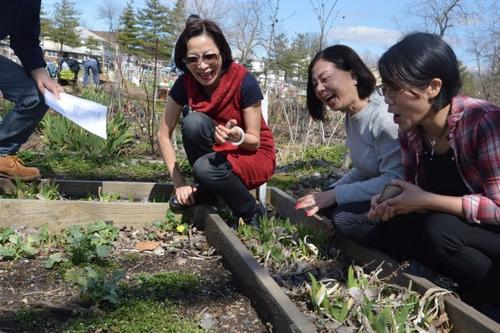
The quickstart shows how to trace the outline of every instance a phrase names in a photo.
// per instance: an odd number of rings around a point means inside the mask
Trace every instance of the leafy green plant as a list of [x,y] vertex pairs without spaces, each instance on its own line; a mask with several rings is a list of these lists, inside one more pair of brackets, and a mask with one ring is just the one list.
[[163,220],[154,221],[152,224],[155,227],[167,232],[176,232],[180,234],[186,234],[189,229],[189,225],[183,221],[183,216],[174,214],[171,210],[167,210],[165,217]]
[[101,89],[97,89],[92,87],[84,87],[81,93],[81,97],[85,99],[93,101],[104,105],[108,105],[111,99],[110,95],[105,91]]
[[88,225],[85,229],[77,225],[71,226],[66,230],[67,244],[67,250],[70,255],[70,261],[75,265],[105,260],[111,253],[113,249],[113,245],[112,242],[118,238],[118,230],[114,227],[102,221],[97,221],[96,223]]
[[15,193],[11,194],[5,194],[0,196],[4,198],[29,199],[52,200],[57,200],[62,197],[58,191],[58,185],[53,183],[49,183],[43,182],[38,184],[33,182],[34,183],[26,183],[17,178],[14,181],[16,185],[16,189]]
[[65,281],[75,284],[80,289],[80,297],[82,301],[92,303],[98,305],[105,301],[116,305],[120,300],[121,291],[119,283],[125,278],[125,270],[114,270],[108,278],[105,273],[104,273],[89,266],[83,267],[85,268],[74,267],[66,271],[64,275]]
[[49,114],[45,116],[41,123],[42,127],[42,133],[45,140],[51,149],[61,151],[70,151],[85,155],[89,157],[94,156],[105,156],[109,157],[118,156],[122,153],[124,149],[131,145],[133,141],[133,135],[130,129],[131,125],[125,118],[122,112],[118,112],[108,121],[107,128],[108,138],[105,140],[87,131],[73,123],[64,117],[54,114]]
[[320,254],[319,247],[311,242],[312,237],[299,231],[302,229],[296,225],[291,223],[288,219],[284,220],[273,217],[261,219],[260,229],[256,229],[243,224],[238,226],[238,233],[249,249],[258,259],[266,267],[282,273],[293,272],[300,272],[306,268],[311,266],[313,262]]
[[9,228],[0,229],[0,259],[4,260],[8,260],[17,259],[24,257],[32,257],[38,253],[38,250],[35,246],[36,244],[34,239],[30,237],[26,240]]

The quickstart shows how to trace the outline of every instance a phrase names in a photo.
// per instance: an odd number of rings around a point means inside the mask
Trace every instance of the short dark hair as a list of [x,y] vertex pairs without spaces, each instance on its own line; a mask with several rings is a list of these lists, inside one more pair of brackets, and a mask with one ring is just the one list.
[[210,20],[194,18],[191,22],[187,22],[186,26],[177,41],[175,46],[174,59],[176,67],[187,73],[187,68],[184,61],[187,51],[187,43],[190,38],[206,34],[210,36],[214,41],[220,52],[222,60],[222,71],[225,71],[231,64],[233,62],[231,50],[227,41],[222,32],[215,22]]
[[310,116],[315,120],[325,121],[325,111],[324,104],[317,98],[312,80],[312,69],[317,61],[321,59],[332,63],[339,69],[345,71],[351,71],[357,76],[357,84],[356,86],[359,97],[362,99],[369,97],[373,92],[375,88],[376,80],[373,74],[354,50],[347,46],[343,45],[333,45],[317,53],[309,65],[308,70],[307,93],[307,105]]
[[442,89],[432,102],[432,108],[436,111],[442,108],[451,102],[452,98],[457,95],[461,87],[461,81],[457,58],[454,52],[451,48],[442,38],[435,34],[419,32],[415,32],[407,35],[397,43],[390,47],[381,57],[378,62],[378,67],[383,84],[393,88],[405,88],[416,87],[422,89],[426,88],[434,78],[438,78],[442,80]]

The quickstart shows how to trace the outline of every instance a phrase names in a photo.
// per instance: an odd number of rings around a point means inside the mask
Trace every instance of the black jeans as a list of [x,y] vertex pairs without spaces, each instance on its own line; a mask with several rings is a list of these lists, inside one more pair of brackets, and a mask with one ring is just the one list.
[[216,123],[208,116],[199,112],[190,112],[183,117],[181,125],[183,143],[189,163],[192,167],[193,174],[195,181],[199,184],[196,199],[198,201],[213,200],[220,196],[230,208],[237,217],[248,218],[252,216],[256,210],[256,199],[252,196],[239,177],[232,172],[232,168],[230,164],[227,160],[224,153],[215,152],[211,149],[215,141],[215,127]]
[[426,214],[414,213],[398,216],[388,222],[382,222],[376,227],[379,236],[383,235],[379,246],[388,252],[393,256],[401,258],[414,258],[434,269],[454,279],[459,285],[462,296],[467,301],[474,303],[487,303],[500,306],[500,226],[492,226],[469,223],[454,215],[430,211]]

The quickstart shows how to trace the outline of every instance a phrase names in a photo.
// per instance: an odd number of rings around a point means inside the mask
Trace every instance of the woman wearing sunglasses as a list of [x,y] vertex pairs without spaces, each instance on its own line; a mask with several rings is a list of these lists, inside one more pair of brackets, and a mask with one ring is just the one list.
[[372,200],[369,218],[387,221],[380,224],[388,250],[401,256],[414,258],[453,278],[459,285],[462,296],[473,304],[484,303],[500,306],[500,108],[486,101],[458,95],[461,84],[459,69],[456,57],[449,45],[436,35],[424,33],[413,33],[405,37],[383,54],[379,61],[379,68],[384,88],[385,100],[400,130],[400,141],[405,172],[404,181],[392,181],[394,185],[401,187],[403,193],[380,203],[376,195]]
[[[233,62],[230,48],[222,32],[213,21],[196,19],[188,23],[176,43],[174,57],[176,66],[184,72],[176,81],[167,100],[166,109],[160,125],[159,140],[161,151],[175,188],[175,193],[169,202],[172,210],[178,213],[187,207],[196,204],[213,204],[218,197],[223,199],[237,217],[243,218],[244,222],[257,227],[265,210],[248,191],[268,181],[275,169],[275,151],[272,134],[261,113],[261,102],[263,95],[255,78],[243,66]],[[171,138],[182,113],[181,129],[184,148],[194,176],[194,184],[187,184],[180,172]]]

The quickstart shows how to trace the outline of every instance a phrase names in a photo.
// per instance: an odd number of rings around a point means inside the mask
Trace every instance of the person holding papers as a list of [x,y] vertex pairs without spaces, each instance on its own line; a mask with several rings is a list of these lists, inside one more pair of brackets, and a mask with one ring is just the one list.
[[[229,46],[219,27],[210,20],[195,19],[186,25],[176,44],[174,59],[177,67],[185,73],[176,80],[167,100],[166,109],[160,124],[159,137],[160,148],[175,187],[175,194],[169,202],[173,212],[180,212],[186,207],[195,204],[210,204],[218,197],[222,198],[232,210],[235,216],[242,218],[245,223],[255,227],[259,227],[259,217],[263,215],[265,210],[248,191],[266,182],[274,172],[275,164],[275,151],[272,134],[262,115],[261,108],[262,93],[255,77],[242,66],[233,62]],[[188,160],[192,167],[195,183],[191,185],[186,183],[176,162],[176,157],[171,137],[181,114],[183,115],[181,125],[183,144]]]
[[47,89],[57,96],[62,89],[48,74],[39,43],[40,27],[40,12],[41,0],[14,0],[0,2],[0,40],[10,36],[10,45],[23,65],[21,66],[4,56],[0,56],[0,89],[4,97],[15,104],[12,110],[5,116],[0,124],[0,176],[30,181],[41,177],[38,168],[24,166],[16,154],[23,143],[25,143],[45,114],[48,108],[45,104],[43,94]]

